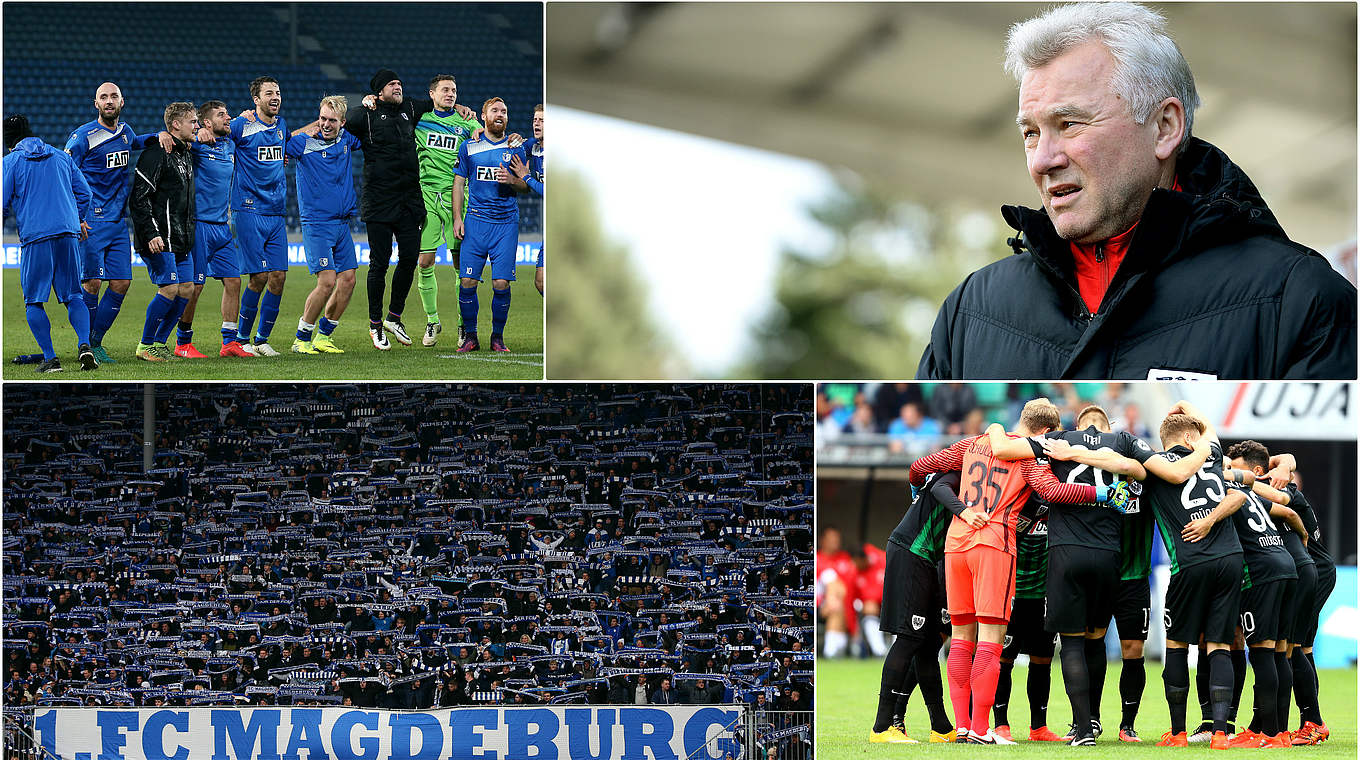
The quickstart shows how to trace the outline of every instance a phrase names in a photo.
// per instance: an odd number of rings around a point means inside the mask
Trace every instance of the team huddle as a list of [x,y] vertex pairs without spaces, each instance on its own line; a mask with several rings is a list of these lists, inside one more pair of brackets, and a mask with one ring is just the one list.
[[[1171,573],[1163,619],[1166,635],[1163,681],[1172,724],[1157,746],[1207,742],[1215,749],[1316,744],[1329,736],[1318,705],[1316,672],[1311,657],[1320,612],[1336,581],[1336,567],[1321,540],[1316,513],[1292,479],[1297,464],[1291,454],[1272,455],[1254,440],[1222,448],[1207,417],[1187,401],[1175,404],[1160,423],[1161,452],[1127,432],[1113,432],[1105,410],[1091,405],[1079,412],[1074,430],[1062,431],[1058,408],[1045,398],[1028,402],[1010,435],[999,424],[911,464],[912,504],[888,540],[880,629],[897,635],[885,658],[872,742],[915,742],[905,734],[904,713],[908,695],[919,684],[930,715],[932,742],[1014,744],[1007,716],[1011,665],[1021,652],[1029,657],[1030,740],[1092,746],[1102,731],[1100,703],[1106,672],[1105,633],[1113,617],[1122,643],[1120,741],[1141,742],[1134,725],[1145,684],[1143,649],[1150,625],[1153,528],[1164,542]],[[1062,676],[1074,722],[1064,737],[1045,725],[1051,663],[1058,641]],[[1186,731],[1191,646],[1199,647],[1196,687],[1203,723]],[[1253,715],[1248,727],[1235,727],[1248,661],[1254,674]],[[945,638],[951,639],[946,667],[954,721],[945,711],[937,657]],[[1287,728],[1291,692],[1299,707],[1302,726],[1293,732]]]
[[[124,96],[115,83],[101,84],[95,96],[98,118],[74,130],[64,148],[69,160],[34,137],[24,116],[6,118],[5,208],[16,212],[21,246],[21,279],[30,326],[43,352],[39,372],[60,371],[43,306],[54,289],[77,334],[82,370],[115,361],[102,344],[130,288],[134,246],[158,290],[148,306],[135,358],[154,362],[207,357],[193,345],[193,319],[207,277],[223,282],[220,356],[265,357],[281,355],[269,342],[279,311],[288,271],[285,161],[294,160],[306,266],[317,282],[306,299],[291,350],[299,354],[344,353],[332,337],[353,294],[358,263],[349,223],[357,215],[366,223],[371,254],[368,278],[369,335],[375,350],[391,350],[390,336],[403,345],[413,345],[401,314],[415,278],[427,322],[420,342],[433,347],[442,333],[434,262],[441,243],[459,265],[459,353],[479,350],[477,286],[488,263],[492,268],[491,351],[508,352],[504,339],[518,244],[518,193],[544,191],[543,105],[536,106],[532,140],[507,133],[508,108],[500,97],[485,101],[480,116],[458,102],[455,77],[437,74],[429,83],[429,100],[405,97],[397,74],[384,68],[369,82],[373,93],[352,108],[342,95],[322,98],[315,121],[290,132],[280,114],[281,89],[271,76],[250,82],[253,108],[233,118],[222,100],[171,103],[164,111],[165,132],[138,135],[120,119]],[[355,194],[351,159],[358,149],[364,152],[362,197]],[[398,254],[388,309],[382,306],[393,242]],[[541,253],[534,284],[543,291]],[[129,175],[130,154],[143,150]]]

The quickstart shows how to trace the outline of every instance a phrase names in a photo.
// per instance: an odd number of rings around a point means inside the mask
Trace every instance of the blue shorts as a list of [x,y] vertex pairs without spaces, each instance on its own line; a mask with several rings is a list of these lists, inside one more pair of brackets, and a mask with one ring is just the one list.
[[541,246],[537,257],[536,268],[544,268],[544,254],[545,248]]
[[240,262],[229,225],[224,223],[196,221],[195,242],[191,254],[195,273],[194,284],[203,284],[206,277],[219,278],[236,278],[240,276]]
[[80,242],[80,254],[81,270],[79,274],[82,280],[94,279],[111,280],[131,279],[132,273],[132,249],[126,219],[115,222],[95,222],[89,224],[90,230],[87,239]]
[[235,216],[235,229],[240,257],[240,272],[252,274],[273,271],[286,271],[288,266],[286,229],[283,216],[269,216],[246,212],[237,212]]
[[515,281],[516,256],[518,243],[518,221],[498,223],[486,221],[470,214],[465,220],[465,235],[460,250],[459,264],[462,277],[481,281],[481,274],[489,258],[492,271],[492,279]]
[[193,257],[187,255],[182,262],[176,262],[175,254],[166,250],[158,254],[140,254],[146,263],[149,276],[152,282],[159,286],[173,285],[196,282]]
[[314,275],[323,270],[331,270],[339,273],[357,268],[357,258],[355,252],[355,247],[347,220],[336,220],[324,222],[304,222],[302,226],[304,248],[309,272]]
[[56,292],[58,302],[65,304],[73,300],[82,298],[80,252],[76,235],[67,234],[29,243],[21,247],[20,264],[20,278],[25,304],[46,303],[52,292]]

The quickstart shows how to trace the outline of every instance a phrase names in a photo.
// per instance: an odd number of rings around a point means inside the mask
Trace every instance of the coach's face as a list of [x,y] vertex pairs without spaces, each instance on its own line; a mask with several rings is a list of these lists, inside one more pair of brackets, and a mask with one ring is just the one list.
[[1028,170],[1040,194],[1041,201],[1060,236],[1076,243],[1095,243],[1123,233],[1137,222],[1162,173],[1162,162],[1174,156],[1175,144],[1166,147],[1158,131],[1162,121],[1153,117],[1144,125],[1135,124],[1128,103],[1111,89],[1115,61],[1101,41],[1090,41],[1077,46],[1043,66],[1030,71],[1022,78],[1017,121],[1024,141]]
[[111,124],[118,119],[124,104],[124,100],[119,87],[112,83],[104,83],[97,90],[95,97],[95,106],[101,120]]
[[400,104],[403,100],[403,89],[400,80],[392,80],[383,87],[379,94],[379,98],[384,101],[393,104]]

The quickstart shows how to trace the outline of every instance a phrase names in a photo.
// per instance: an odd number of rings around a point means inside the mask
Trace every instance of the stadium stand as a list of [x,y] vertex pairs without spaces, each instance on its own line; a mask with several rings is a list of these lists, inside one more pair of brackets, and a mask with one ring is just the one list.
[[[289,64],[291,45],[288,3],[212,3],[171,5],[156,3],[6,3],[4,7],[4,51],[3,84],[6,114],[26,113],[37,136],[61,148],[74,128],[94,118],[93,95],[100,82],[112,81],[120,85],[127,103],[122,118],[141,133],[161,130],[163,106],[172,101],[222,99],[235,114],[250,107],[248,83],[262,74],[278,78],[284,98],[282,115],[292,129],[315,120],[318,100],[325,94],[367,94],[370,76],[383,66],[401,74],[409,95],[425,98],[427,81],[437,73],[454,73],[459,79],[459,102],[478,111],[486,98],[499,95],[510,105],[509,130],[530,137],[534,104],[543,103],[542,5],[531,3],[435,4],[296,3],[298,36],[296,63]],[[527,195],[521,199],[521,233],[542,234],[541,198]],[[292,232],[301,229],[291,166],[287,221]],[[355,162],[356,189],[362,159]]]
[[155,391],[154,468],[143,470],[143,395],[113,386],[46,385],[6,395],[4,445],[4,693],[6,705],[106,705],[347,704],[411,709],[480,703],[749,703],[759,710],[810,710],[812,681],[812,400],[809,386],[284,386],[159,386]]

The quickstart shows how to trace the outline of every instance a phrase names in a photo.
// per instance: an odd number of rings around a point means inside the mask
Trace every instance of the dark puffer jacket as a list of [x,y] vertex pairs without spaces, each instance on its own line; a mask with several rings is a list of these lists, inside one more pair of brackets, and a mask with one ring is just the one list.
[[1123,262],[1110,284],[1098,314],[1090,315],[1076,288],[1069,243],[1060,238],[1044,212],[1016,206],[1002,207],[1003,218],[1021,234],[1009,241],[1017,254],[974,272],[950,294],[942,306],[917,372],[917,379],[1044,379],[1077,378],[1142,379],[1208,374],[1223,379],[1355,379],[1357,291],[1316,252],[1289,240],[1247,175],[1212,144],[1193,138],[1178,163],[1178,179],[1183,192],[1154,189]]
[[193,250],[196,223],[194,171],[191,155],[187,144],[176,139],[173,151],[167,155],[158,145],[144,151],[136,164],[130,198],[130,208],[134,231],[134,245],[139,254],[148,254],[150,240],[159,236],[178,262],[184,262]]

